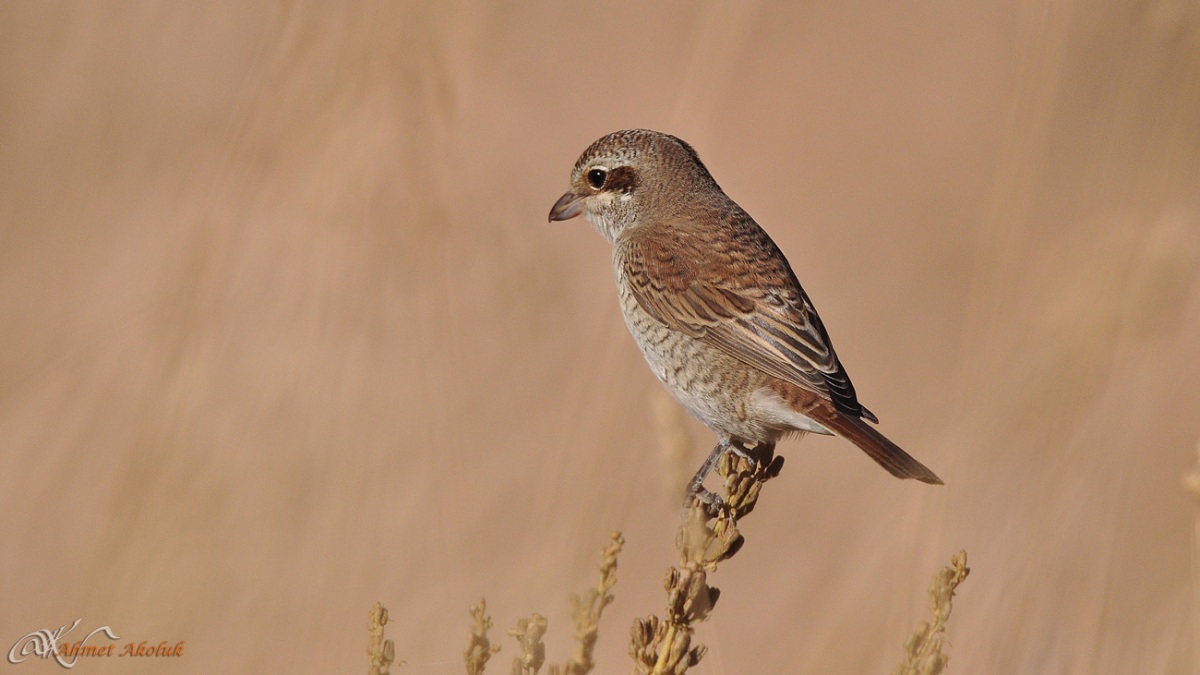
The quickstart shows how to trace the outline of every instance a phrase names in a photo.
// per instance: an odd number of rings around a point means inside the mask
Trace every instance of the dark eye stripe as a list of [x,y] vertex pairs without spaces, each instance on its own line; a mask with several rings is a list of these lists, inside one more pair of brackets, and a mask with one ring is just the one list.
[[608,179],[605,185],[606,189],[614,191],[629,192],[638,186],[639,182],[637,172],[633,167],[625,166],[615,168],[609,172]]

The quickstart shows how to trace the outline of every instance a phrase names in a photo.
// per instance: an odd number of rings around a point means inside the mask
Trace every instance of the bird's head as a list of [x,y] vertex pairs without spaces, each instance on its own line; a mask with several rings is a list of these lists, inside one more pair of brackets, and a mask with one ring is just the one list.
[[571,174],[571,189],[556,202],[549,214],[549,221],[563,221],[581,215],[612,242],[627,228],[646,221],[660,221],[686,213],[698,196],[722,192],[689,144],[671,135],[643,129],[617,131],[598,139],[580,156]]

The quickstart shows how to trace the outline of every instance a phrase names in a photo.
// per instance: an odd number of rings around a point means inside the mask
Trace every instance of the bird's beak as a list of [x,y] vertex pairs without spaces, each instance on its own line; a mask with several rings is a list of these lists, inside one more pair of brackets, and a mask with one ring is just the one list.
[[577,216],[582,212],[584,196],[568,191],[555,203],[550,212],[548,220],[551,222],[568,220]]

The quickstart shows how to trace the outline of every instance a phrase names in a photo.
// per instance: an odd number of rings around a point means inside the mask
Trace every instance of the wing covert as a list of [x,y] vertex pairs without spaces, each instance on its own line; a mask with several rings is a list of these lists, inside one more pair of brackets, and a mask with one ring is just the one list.
[[[656,227],[653,234],[633,233],[617,242],[616,261],[639,306],[656,320],[691,337],[702,340],[762,372],[818,394],[832,401],[841,411],[875,421],[874,416],[858,403],[854,389],[834,352],[823,324],[784,258],[764,232],[755,226],[762,240],[749,242],[751,251],[714,250],[712,243],[679,227]],[[730,275],[729,261],[749,257],[751,269]],[[771,261],[778,261],[774,268],[762,268]]]

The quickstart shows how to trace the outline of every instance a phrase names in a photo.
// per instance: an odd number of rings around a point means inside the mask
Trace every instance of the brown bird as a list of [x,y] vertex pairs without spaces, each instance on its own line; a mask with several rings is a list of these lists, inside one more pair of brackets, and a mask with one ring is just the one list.
[[873,427],[878,418],[861,404],[824,326],[782,252],[763,229],[720,188],[691,146],[672,135],[641,129],[614,132],[597,140],[580,156],[571,175],[571,189],[554,204],[548,220],[563,221],[581,215],[612,242],[612,259],[624,321],[653,372],[682,405],[717,434],[719,442],[687,491],[711,505],[715,498],[701,484],[726,449],[744,456],[770,454],[779,438],[794,431],[837,435],[854,443],[894,476],[940,485],[940,478]]

